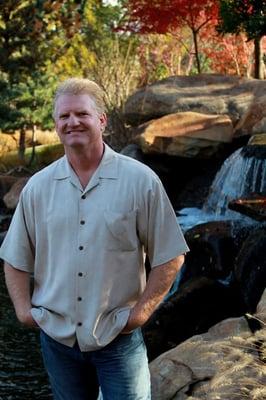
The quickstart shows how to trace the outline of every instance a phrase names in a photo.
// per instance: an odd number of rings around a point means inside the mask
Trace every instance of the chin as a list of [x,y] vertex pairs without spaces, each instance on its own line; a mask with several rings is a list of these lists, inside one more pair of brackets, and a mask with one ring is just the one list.
[[66,141],[65,144],[66,146],[74,148],[78,147],[82,147],[88,144],[86,143],[82,140],[68,140],[70,141]]

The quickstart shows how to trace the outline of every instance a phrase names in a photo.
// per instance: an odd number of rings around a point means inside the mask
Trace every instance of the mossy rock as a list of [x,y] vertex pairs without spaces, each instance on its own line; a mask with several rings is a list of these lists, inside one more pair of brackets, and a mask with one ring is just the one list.
[[249,140],[248,145],[261,145],[265,146],[266,144],[266,133],[260,133],[262,134],[253,135]]

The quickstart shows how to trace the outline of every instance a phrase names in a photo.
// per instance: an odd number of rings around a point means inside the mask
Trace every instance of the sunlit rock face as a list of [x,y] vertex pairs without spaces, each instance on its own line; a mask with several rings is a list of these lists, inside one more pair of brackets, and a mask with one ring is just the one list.
[[[266,94],[266,81],[214,74],[200,74],[196,76],[173,76],[144,87],[135,92],[126,102],[124,113],[126,122],[133,126],[137,126],[144,122],[164,116],[169,114],[189,111],[213,115],[227,114],[235,127],[240,120],[242,124],[238,126],[238,135],[247,134],[247,126],[249,130],[248,134],[261,133],[260,127],[263,123],[264,115],[262,111],[258,118],[250,117],[250,113],[254,114],[251,108],[257,109],[256,104],[263,104],[263,98]],[[253,125],[250,124],[254,119],[255,131],[251,132]]]
[[[173,349],[161,355],[150,363],[152,390],[152,399],[157,400],[167,400],[206,399],[211,400],[218,399],[222,400],[235,399],[265,399],[265,379],[263,359],[265,355],[265,349],[263,345],[265,341],[265,325],[255,331],[251,329],[250,322],[244,317],[227,319],[215,325],[205,333],[194,336]],[[265,310],[266,291],[264,291],[253,320],[257,318],[265,322]]]
[[233,128],[232,123],[229,117],[225,115],[210,115],[192,112],[182,112],[171,114],[149,122],[138,127],[137,132],[141,134],[136,136],[135,142],[138,142],[141,148],[144,153],[153,153],[192,158],[195,157],[208,158],[216,154],[219,150],[221,146],[232,141],[233,135]]
[[235,132],[244,135],[244,134],[249,135],[254,135],[259,133],[266,132],[266,94],[253,99],[254,100],[251,105],[248,109],[243,115],[237,124],[235,128]]

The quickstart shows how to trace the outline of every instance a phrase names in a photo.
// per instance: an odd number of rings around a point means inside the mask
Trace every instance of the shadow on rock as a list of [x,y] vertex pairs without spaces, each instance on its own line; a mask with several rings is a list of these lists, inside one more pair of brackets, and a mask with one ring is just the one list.
[[147,346],[148,356],[150,361],[162,353],[172,348],[192,336],[196,334],[202,333],[218,322],[229,316],[241,316],[245,311],[242,300],[237,288],[228,287],[217,281],[206,277],[192,278],[182,286],[182,289],[170,296],[166,302],[162,303],[145,326],[143,328],[144,339]]

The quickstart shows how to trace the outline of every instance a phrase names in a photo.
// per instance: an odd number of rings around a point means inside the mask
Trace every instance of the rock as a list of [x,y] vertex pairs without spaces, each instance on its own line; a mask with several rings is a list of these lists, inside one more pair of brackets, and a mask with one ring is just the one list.
[[9,191],[12,186],[17,180],[17,178],[13,176],[5,175],[0,175],[0,199],[2,199],[5,194]]
[[205,276],[211,279],[219,280],[229,285],[233,277],[232,275],[234,262],[243,242],[251,231],[250,227],[243,227],[241,221],[232,223],[232,221],[214,221],[197,225],[190,229],[184,234],[189,246],[190,251],[186,256],[186,261],[180,283],[181,284],[192,278]]
[[265,300],[266,290],[264,290],[255,315],[261,322],[261,328],[253,334],[245,317],[231,318],[223,321],[210,328],[206,333],[194,336],[173,349],[162,354],[150,363],[150,368],[152,388],[152,400],[197,400],[201,399],[208,400],[242,400],[246,398],[253,400],[261,400],[266,398],[265,377],[265,368],[263,363],[266,359],[265,348],[266,330],[265,326],[266,316]]
[[6,231],[4,232],[0,232],[0,245],[1,245],[5,237],[7,232]]
[[260,133],[266,133],[266,93],[265,95],[257,98],[255,97],[249,108],[247,110],[243,115],[240,120],[237,124],[235,128],[235,132],[244,135],[252,135]]
[[266,133],[262,133],[264,134],[255,135],[251,136],[248,142],[248,145],[262,145],[266,146]]
[[243,336],[247,337],[250,336],[251,332],[249,325],[246,318],[244,317],[240,317],[238,318],[229,318],[222,321],[211,327],[205,335],[205,338],[211,340],[225,339],[227,338],[239,336]]
[[243,400],[243,398],[260,399],[265,397],[245,397],[251,393],[262,393],[265,382],[265,373],[260,359],[260,355],[257,343],[265,336],[265,329],[252,334],[244,318],[228,319],[214,326],[206,333],[192,337],[175,348],[161,355],[150,363],[150,367],[152,387],[152,400],[158,400],[183,399],[194,400],[198,399],[213,400],[219,399],[224,400]]
[[0,216],[0,246],[4,239],[10,224],[12,219],[12,215],[7,215],[3,217]]
[[137,160],[143,162],[143,158],[144,159],[142,151],[140,147],[136,144],[130,143],[132,144],[129,144],[125,147],[122,149],[120,153],[123,155],[125,155]]
[[199,334],[204,332],[216,323],[226,318],[242,315],[244,310],[239,300],[239,296],[237,291],[218,282],[204,277],[200,277],[188,281],[158,307],[152,316],[142,329],[147,349],[149,361],[151,360],[185,340],[194,335]]
[[245,302],[247,310],[252,313],[254,312],[266,286],[266,259],[265,255],[266,243],[266,224],[261,225],[253,230],[244,241],[239,252],[236,260],[234,269],[236,278],[240,288],[244,302]]
[[144,131],[135,139],[140,145],[144,153],[160,153],[177,156],[186,157],[198,157],[202,158],[209,157],[216,153],[222,144],[232,142],[233,130],[232,123],[229,117],[225,115],[210,115],[191,112],[179,112],[181,113],[170,114],[156,120],[150,122],[138,127],[138,132]]
[[257,318],[265,324],[266,322],[266,290],[265,288],[262,296],[257,306],[257,308],[255,314],[255,318]]
[[10,192],[7,192],[3,198],[5,204],[8,209],[15,209],[17,205],[19,198],[21,192],[23,188],[27,182],[29,178],[27,177],[22,177],[24,178],[19,178],[13,185],[9,191]]
[[[131,126],[136,126],[144,122],[164,116],[172,113],[189,111],[214,115],[228,115],[231,119],[234,126],[247,113],[254,101],[254,97],[257,99],[266,95],[266,81],[243,78],[236,76],[228,76],[213,74],[201,74],[194,76],[173,76],[145,87],[139,90],[129,97],[125,105],[125,119]],[[243,134],[239,129],[238,134]]]
[[258,195],[255,194],[249,198],[246,198],[242,199],[242,198],[230,201],[228,205],[229,208],[252,218],[259,221],[266,221],[266,196]]

